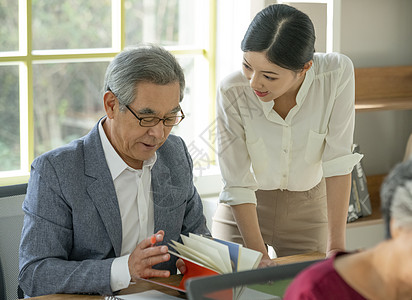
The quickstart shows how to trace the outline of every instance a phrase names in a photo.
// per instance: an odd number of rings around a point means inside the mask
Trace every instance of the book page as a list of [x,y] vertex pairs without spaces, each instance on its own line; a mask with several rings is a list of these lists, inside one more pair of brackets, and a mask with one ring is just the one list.
[[185,245],[187,245],[192,248],[209,256],[217,265],[221,266],[221,269],[224,270],[223,273],[229,273],[233,272],[229,251],[228,247],[225,245],[212,240],[212,239],[207,238],[194,234],[189,233],[189,237],[181,235],[183,241]]
[[169,244],[172,248],[176,250],[180,255],[177,255],[171,251],[168,251],[172,254],[180,257],[187,258],[195,262],[197,262],[216,271],[220,273],[222,273],[221,267],[216,264],[211,258],[204,254],[188,247],[182,244],[175,241],[171,241],[175,244]]
[[239,259],[238,264],[238,271],[250,270],[253,269],[257,268],[261,260],[263,255],[261,252],[257,251],[244,247],[241,250]]
[[243,247],[242,245],[237,243],[223,240],[215,238],[212,239],[215,241],[221,243],[228,246],[230,258],[232,263],[232,267],[234,272],[238,271],[238,261],[240,254],[240,252]]

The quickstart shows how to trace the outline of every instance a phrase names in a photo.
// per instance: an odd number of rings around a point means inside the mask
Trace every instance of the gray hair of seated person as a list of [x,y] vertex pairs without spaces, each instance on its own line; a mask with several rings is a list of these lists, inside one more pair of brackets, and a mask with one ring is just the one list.
[[389,224],[392,218],[395,226],[412,229],[412,158],[406,161],[399,164],[394,167],[385,179],[381,187],[380,193],[381,201],[381,210],[385,221],[387,238],[391,237]]
[[120,104],[120,109],[124,110],[126,105],[131,104],[135,99],[137,91],[137,84],[141,82],[148,82],[160,85],[165,85],[179,81],[180,89],[180,97],[179,101],[182,101],[185,87],[185,80],[182,68],[172,54],[160,46],[152,44],[145,44],[137,46],[126,48],[113,59],[107,68],[104,83],[103,92],[110,91],[117,97]]

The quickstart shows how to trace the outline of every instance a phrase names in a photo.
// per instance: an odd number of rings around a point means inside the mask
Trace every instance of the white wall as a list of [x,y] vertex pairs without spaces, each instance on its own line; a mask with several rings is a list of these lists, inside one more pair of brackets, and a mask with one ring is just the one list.
[[410,15],[412,11],[412,1],[408,0],[342,0],[341,7],[342,11],[341,20],[341,51],[351,57],[356,67],[372,67],[402,65],[412,65],[412,19]]
[[[341,52],[349,56],[353,61],[355,68],[407,65],[412,65],[412,19],[410,15],[412,11],[412,1],[408,0],[342,0],[341,31]],[[358,113],[356,117],[355,134],[354,139],[360,146],[361,151],[365,154],[363,165],[367,175],[387,173],[396,163],[402,160],[408,137],[412,132],[412,110],[408,111],[387,111]]]
[[364,249],[372,247],[377,244],[385,238],[385,232],[384,221],[379,221],[381,222],[376,222],[372,224],[364,225],[366,224],[348,224],[346,231],[346,250],[351,251],[360,249]]
[[[341,52],[349,56],[353,61],[355,68],[407,65],[412,65],[412,19],[409,15],[412,11],[412,1],[408,0],[342,0],[341,6],[342,10],[341,21]],[[412,110],[407,111],[386,111],[356,113],[354,141],[360,145],[360,149],[365,155],[362,161],[366,175],[383,174],[388,173],[396,163],[402,161],[404,154],[407,140],[412,131]],[[384,227],[383,223],[360,227],[347,226],[347,246],[349,250],[371,247],[384,238]]]

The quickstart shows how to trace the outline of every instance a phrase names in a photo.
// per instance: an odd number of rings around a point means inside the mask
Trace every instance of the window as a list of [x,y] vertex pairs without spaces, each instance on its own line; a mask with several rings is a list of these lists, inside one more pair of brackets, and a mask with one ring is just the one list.
[[175,54],[185,72],[187,88],[182,106],[187,118],[172,131],[183,137],[192,156],[194,165],[195,184],[202,195],[215,195],[220,191],[222,183],[216,162],[215,127],[215,106],[216,84],[225,76],[241,67],[242,55],[240,43],[253,15],[265,6],[275,2],[293,5],[307,13],[314,22],[317,35],[316,51],[339,51],[339,18],[340,0],[291,0],[287,1],[253,0],[87,0],[0,0],[0,14],[2,21],[0,29],[0,101],[0,186],[28,181],[31,161],[38,155],[83,135],[104,115],[101,92],[105,70],[110,60],[125,47],[142,42],[159,43]]
[[20,183],[28,180],[30,165],[34,157],[86,134],[104,114],[102,99],[102,89],[105,70],[110,60],[125,47],[144,42],[159,43],[175,55],[182,66],[186,77],[186,90],[182,107],[187,117],[182,124],[174,129],[174,133],[181,135],[187,144],[199,173],[207,166],[216,164],[213,152],[202,148],[200,154],[194,155],[197,149],[196,139],[203,138],[208,144],[211,137],[206,130],[214,118],[215,79],[215,44],[216,0],[92,0],[88,1],[76,0],[0,0],[0,15],[2,19],[0,30],[0,121],[3,125],[0,130],[0,185]]

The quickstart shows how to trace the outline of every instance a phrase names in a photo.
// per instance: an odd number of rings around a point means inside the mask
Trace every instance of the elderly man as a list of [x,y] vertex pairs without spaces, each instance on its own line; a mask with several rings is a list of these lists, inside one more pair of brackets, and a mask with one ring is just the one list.
[[110,294],[127,286],[138,278],[155,277],[166,277],[176,272],[176,258],[169,255],[167,245],[170,240],[180,240],[180,234],[196,233],[209,235],[200,198],[193,184],[191,158],[182,139],[170,134],[172,127],[177,125],[185,118],[180,106],[185,85],[183,72],[173,55],[159,46],[147,45],[125,50],[115,57],[108,67],[105,77],[103,102],[106,114],[87,135],[64,146],[44,154],[34,160],[23,209],[25,213],[20,249],[20,266],[19,283],[26,295],[33,296],[56,293],[89,293]]

